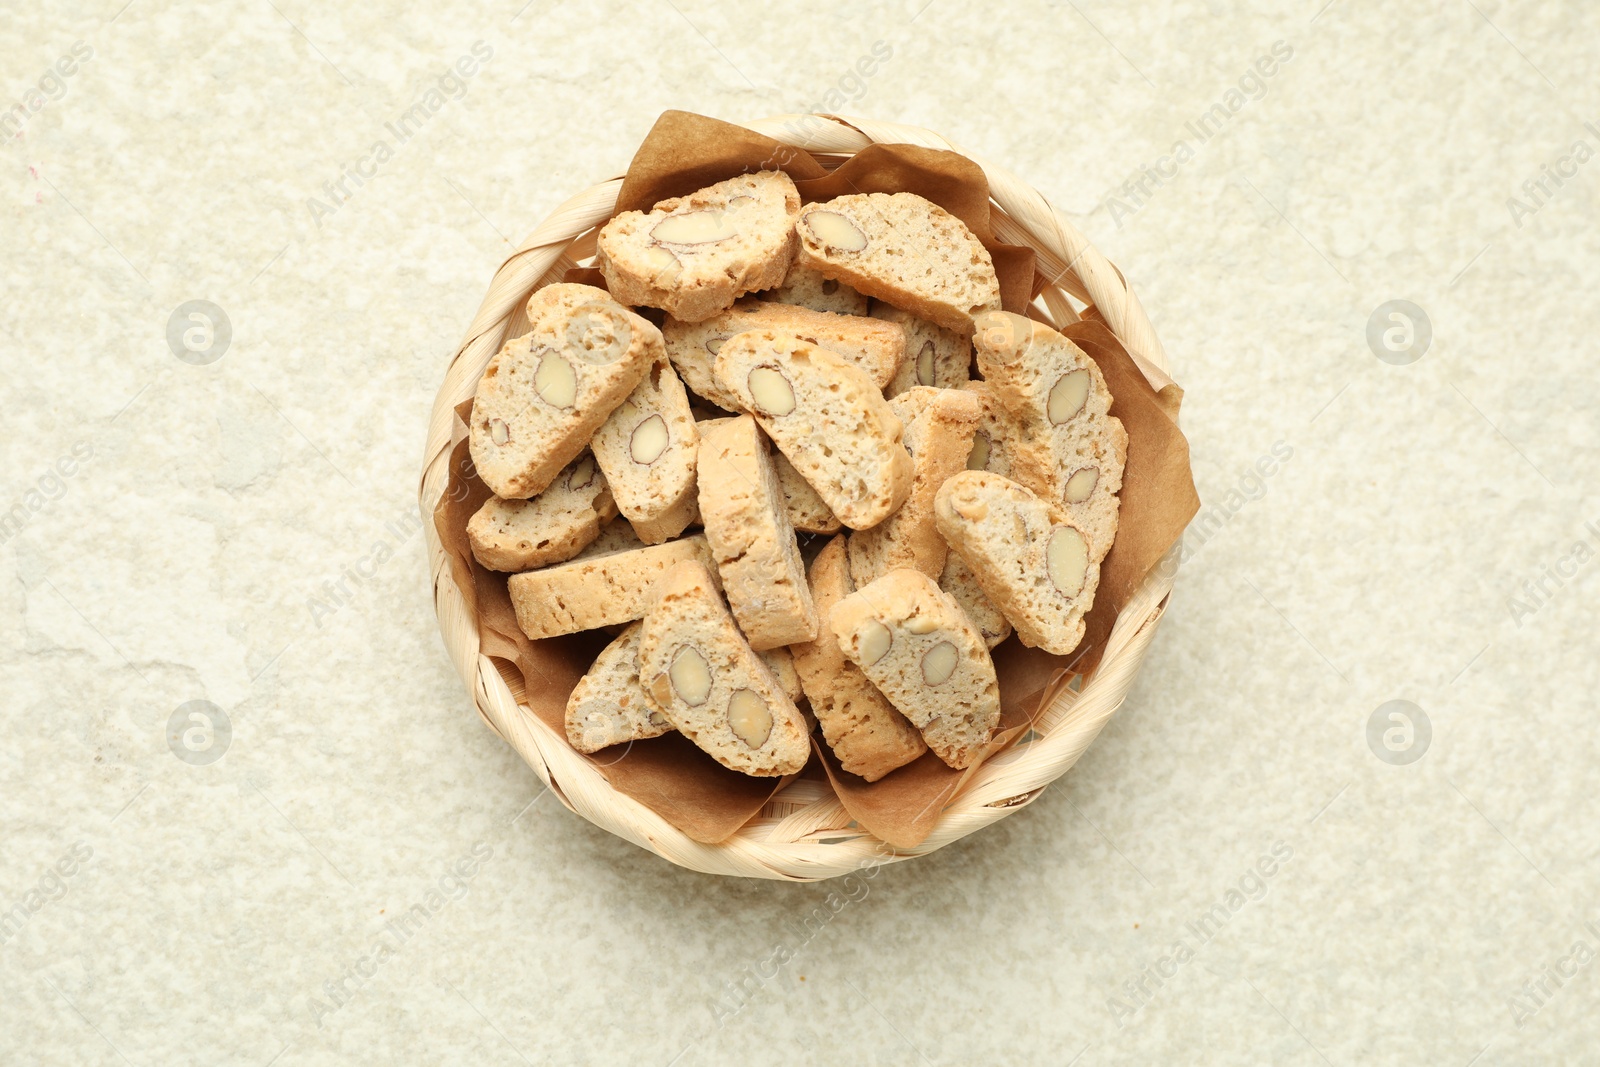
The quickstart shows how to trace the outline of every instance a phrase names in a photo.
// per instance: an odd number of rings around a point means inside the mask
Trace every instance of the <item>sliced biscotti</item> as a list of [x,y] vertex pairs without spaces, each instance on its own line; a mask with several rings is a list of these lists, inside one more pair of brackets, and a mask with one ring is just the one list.
[[801,202],[791,178],[779,171],[757,171],[723,181],[686,196],[658,202],[650,212],[628,211],[613,217],[599,232],[596,260],[611,292],[626,305],[657,307],[686,322],[699,322],[732,305],[735,299],[748,292],[772,288],[783,283],[796,250],[793,224]]
[[638,654],[642,625],[633,622],[603,650],[570,694],[566,707],[565,727],[568,740],[577,751],[588,754],[616,744],[658,736],[672,730],[671,724],[652,707],[639,679]]
[[984,593],[972,571],[957,552],[947,552],[945,566],[938,580],[939,587],[955,600],[982,635],[987,646],[992,650],[1013,633],[1011,625]]
[[900,325],[905,335],[905,356],[891,381],[885,388],[885,396],[892,398],[917,385],[956,389],[971,378],[972,346],[969,338],[880,301],[873,301],[872,317]]
[[1001,306],[998,279],[989,253],[962,221],[919,195],[910,193],[848,194],[803,208],[795,227],[800,241],[798,264],[850,285],[863,293],[966,336],[973,334],[972,316]]
[[771,439],[841,521],[853,529],[871,528],[899,508],[910,491],[912,463],[901,442],[903,428],[876,385],[858,368],[826,349],[775,331],[759,330],[738,334],[722,346],[715,365],[717,377],[743,408],[753,414]]
[[654,363],[625,400],[613,411],[596,433],[591,447],[608,481],[618,510],[629,520],[638,536],[648,544],[660,543],[681,533],[694,517],[698,434],[686,391],[666,358]]
[[820,534],[834,534],[841,529],[842,524],[812,486],[799,473],[781,451],[775,451],[772,456],[773,464],[784,498],[789,521],[796,530]]
[[980,405],[979,421],[974,433],[972,447],[968,457],[967,470],[983,470],[1007,476],[1012,472],[1009,457],[1009,442],[1016,435],[1017,429],[1011,417],[998,402],[990,386],[985,381],[969,381],[960,388],[977,397]]
[[632,391],[654,362],[665,355],[660,330],[595,287],[557,282],[536,291],[526,304],[530,332],[507,342],[487,366],[477,388],[471,418],[469,451],[478,474],[495,495],[508,499],[526,499],[544,490],[562,469],[586,448],[595,432]]
[[792,264],[782,286],[759,293],[760,299],[809,308],[816,311],[858,316],[867,315],[871,299],[843,283],[826,277],[812,268]]
[[962,390],[917,386],[891,400],[889,405],[904,425],[904,446],[913,459],[913,479],[910,493],[901,507],[877,526],[850,534],[849,555],[852,579],[862,585],[898,567],[912,567],[936,580],[943,569],[948,547],[936,528],[933,509],[935,494],[946,479],[965,469],[981,409],[977,396]]
[[983,638],[959,606],[927,576],[908,567],[892,571],[860,588],[829,610],[829,625],[844,652],[893,705],[921,731],[927,744],[943,762],[958,769],[967,767],[991,736],[1000,719],[999,690],[994,666]]
[[653,586],[644,618],[639,653],[640,677],[656,706],[679,731],[725,767],[753,776],[778,776],[800,772],[810,756],[807,723],[762,659],[750,648],[723,603],[708,569],[701,563],[685,562],[670,568]]
[[[794,664],[811,707],[822,728],[824,739],[845,770],[873,782],[920,757],[928,748],[920,733],[843,653],[833,633],[826,626],[816,641],[791,646]],[[810,566],[812,595],[824,620],[835,605],[854,592],[846,557],[846,539],[839,535],[824,546]]]
[[1127,450],[1127,435],[1120,421],[1109,413],[1113,400],[1099,366],[1071,341],[1044,324],[1007,312],[991,312],[979,318],[975,342],[979,367],[1000,406],[1004,407],[1019,428],[1008,446],[1012,477],[1059,506],[1089,535],[1093,557],[1101,560],[1112,546],[1117,526],[1120,490]]
[[618,515],[611,491],[593,456],[586,453],[567,467],[543,492],[528,500],[508,500],[491,496],[468,521],[466,532],[473,556],[488,569],[505,572],[521,571],[571,559],[597,538],[603,525]]
[[992,473],[968,471],[949,479],[937,494],[935,508],[939,531],[970,568],[985,595],[1011,623],[1023,644],[1063,656],[1077,649],[1084,632],[1083,617],[1092,606],[1100,575],[1099,561],[1092,556],[1087,532],[1072,523],[1062,512],[1024,486]]
[[700,323],[686,323],[669,318],[662,329],[668,355],[690,389],[710,402],[731,410],[738,410],[738,401],[714,377],[714,360],[723,343],[736,334],[750,330],[774,330],[795,336],[835,353],[862,369],[880,390],[892,380],[905,353],[905,336],[899,325],[873,318],[832,314],[784,304],[747,299],[730,309]]
[[752,417],[745,415],[699,423],[701,432],[699,500],[701,518],[731,611],[752,648],[758,651],[816,638],[820,623],[810,592],[793,527],[788,520],[784,497],[768,454],[766,439]]
[[627,550],[645,547],[644,542],[639,539],[626,519],[616,518],[604,525],[593,541],[573,558],[582,559]]
[[658,545],[576,558],[568,562],[511,576],[507,583],[519,626],[533,640],[637,620],[643,615],[650,586],[659,576],[678,562],[693,561],[715,568],[709,547],[703,535],[693,535]]

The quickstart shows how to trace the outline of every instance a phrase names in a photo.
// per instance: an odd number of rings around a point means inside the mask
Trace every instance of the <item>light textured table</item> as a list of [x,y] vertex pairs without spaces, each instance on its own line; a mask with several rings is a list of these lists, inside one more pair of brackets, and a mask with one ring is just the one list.
[[[377,4],[68,2],[9,11],[0,26],[6,189],[0,624],[0,1062],[23,1064],[624,1063],[628,1064],[1579,1063],[1600,1041],[1600,911],[1595,798],[1600,441],[1596,394],[1600,6],[1489,2],[1127,6],[1096,0],[1016,5],[849,3],[780,12],[698,2]],[[885,869],[853,890],[716,880],[673,868],[569,815],[480,723],[443,652],[433,619],[414,498],[425,420],[445,362],[503,254],[562,198],[617,170],[663,107],[741,118],[817,108],[933,127],[1031,179],[1128,273],[1172,354],[1206,512],[1142,677],[1101,741],[1031,808],[929,858]],[[223,711],[232,735],[178,716],[210,764],[180,761],[167,739],[174,712],[197,699]],[[222,308],[231,338],[188,318],[190,300]],[[868,80],[850,73],[874,45],[887,56]]]

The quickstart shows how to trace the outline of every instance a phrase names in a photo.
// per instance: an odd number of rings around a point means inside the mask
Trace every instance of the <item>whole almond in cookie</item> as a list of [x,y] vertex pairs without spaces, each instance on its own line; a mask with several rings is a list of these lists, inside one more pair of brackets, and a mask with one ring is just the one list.
[[927,386],[950,389],[959,388],[969,380],[972,357],[972,343],[968,337],[879,301],[874,301],[871,316],[901,326],[906,338],[905,355],[893,379],[885,388],[886,397],[892,398],[916,386]]
[[989,384],[983,381],[970,381],[960,386],[979,400],[979,418],[966,464],[968,470],[983,470],[1007,476],[1012,472],[1009,457],[1010,441],[1017,436],[1017,428],[1009,413],[998,403]]

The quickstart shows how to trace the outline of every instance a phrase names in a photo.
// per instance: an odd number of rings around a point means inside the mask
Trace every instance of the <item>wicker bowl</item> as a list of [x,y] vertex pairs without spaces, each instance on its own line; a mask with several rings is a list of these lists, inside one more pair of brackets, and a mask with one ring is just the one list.
[[[648,807],[610,787],[600,768],[575,752],[564,737],[521,705],[491,659],[480,651],[479,635],[432,521],[425,523],[435,603],[444,643],[486,723],[519,753],[566,807],[611,832],[686,868],[717,874],[809,882],[930,853],[1024,807],[1077,761],[1124,699],[1160,621],[1175,569],[1165,564],[1152,570],[1118,616],[1098,666],[1071,685],[1057,685],[1020,742],[983,764],[944,808],[932,833],[917,847],[896,849],[855,825],[825,780],[799,778],[774,795],[758,815],[717,845],[693,840]],[[1038,273],[1051,280],[1035,303],[1034,313],[1058,326],[1079,318],[1067,296],[1094,306],[1155,388],[1170,384],[1164,352],[1138,300],[1117,270],[1035,190],[1003,168],[961,149],[926,129],[871,120],[791,114],[742,125],[810,153],[831,168],[873,143],[901,143],[960,152],[983,168],[990,186],[993,227],[997,239],[1034,249]],[[499,349],[530,294],[593,255],[598,228],[612,216],[623,180],[617,177],[580,193],[557,208],[500,267],[446,374],[430,422],[419,496],[426,516],[448,485],[455,407],[472,396],[485,366]]]

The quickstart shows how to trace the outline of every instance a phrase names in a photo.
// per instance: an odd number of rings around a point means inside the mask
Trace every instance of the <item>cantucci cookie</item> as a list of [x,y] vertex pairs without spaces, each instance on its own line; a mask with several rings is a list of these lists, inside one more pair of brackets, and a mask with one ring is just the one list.
[[632,549],[645,547],[644,542],[639,539],[626,519],[616,518],[604,525],[594,540],[573,558],[582,559]]
[[739,295],[782,285],[794,256],[795,238],[792,226],[801,202],[791,178],[779,171],[757,171],[723,181],[687,196],[661,201],[648,213],[629,211],[614,216],[599,232],[596,261],[612,294],[623,303],[665,309],[672,317],[688,322],[701,321],[732,305]]
[[912,567],[936,580],[944,568],[947,546],[937,529],[933,511],[935,494],[946,479],[965,469],[980,411],[979,401],[973,394],[960,390],[917,386],[890,401],[890,407],[904,424],[904,445],[914,464],[911,492],[901,507],[877,526],[849,535],[849,555],[852,580],[863,585],[897,567]]
[[820,623],[809,589],[794,531],[788,520],[783,494],[768,454],[766,441],[754,419],[746,415],[701,423],[699,504],[705,531],[732,612],[751,647],[758,651],[816,638]]
[[988,383],[981,381],[969,381],[961,387],[963,391],[970,392],[979,399],[980,413],[967,463],[967,470],[982,470],[1009,476],[1012,468],[1008,457],[1009,441],[1017,433],[1010,416],[1000,405]]
[[534,640],[641,619],[651,584],[675,563],[694,560],[715,568],[708,545],[703,535],[694,535],[658,545],[577,558],[562,564],[512,575],[507,584],[519,626]]
[[491,496],[469,520],[466,531],[473,556],[484,566],[495,571],[514,572],[570,560],[598,537],[603,524],[616,517],[617,509],[605,478],[592,455],[585,454],[565,469],[543,492],[528,500],[508,500]]
[[736,411],[739,402],[715,379],[714,360],[723,343],[736,334],[750,330],[775,330],[804,340],[833,352],[862,369],[881,391],[892,379],[905,353],[905,333],[895,324],[872,318],[831,314],[785,304],[769,303],[751,299],[739,302],[733,308],[701,323],[685,323],[669,318],[662,328],[667,353],[688,387],[712,403]]
[[653,585],[643,623],[639,654],[640,678],[656,706],[679,731],[724,766],[748,775],[772,777],[800,772],[810,756],[808,733],[804,719],[762,659],[750,648],[723,603],[708,569],[701,563],[685,562],[672,567]]
[[786,646],[760,651],[756,653],[772,673],[780,688],[790,700],[798,706],[805,696],[790,650]]
[[969,567],[985,595],[1011,623],[1022,643],[1060,656],[1075,651],[1084,633],[1083,617],[1092,606],[1099,579],[1099,562],[1091,554],[1087,533],[1027,488],[993,473],[967,471],[948,480],[935,498],[938,530]]
[[587,447],[596,430],[632,391],[654,362],[666,355],[659,330],[596,287],[558,282],[536,291],[526,304],[530,332],[507,342],[487,366],[477,388],[471,416],[470,453],[479,476],[496,495],[508,499],[526,499],[544,490],[562,469]]
[[782,286],[759,293],[761,299],[805,307],[817,311],[857,316],[864,316],[869,312],[870,299],[844,283],[826,277],[814,269],[792,264]]
[[989,253],[962,221],[919,195],[910,193],[848,194],[803,208],[795,227],[800,243],[798,263],[849,285],[866,294],[965,336],[972,336],[974,315],[1000,307],[999,282]]
[[614,410],[596,433],[591,447],[608,481],[618,510],[628,518],[638,536],[647,543],[659,543],[680,534],[695,515],[698,434],[686,391],[666,358],[655,362],[626,399]]
[[[791,646],[792,659],[811,707],[821,726],[825,741],[845,770],[873,782],[920,757],[928,748],[920,733],[883,695],[844,654],[832,632],[825,626],[817,641]],[[810,576],[813,598],[824,620],[835,605],[855,591],[847,566],[845,537],[834,537],[812,561]]]
[[892,398],[917,385],[955,389],[969,380],[973,346],[967,337],[879,301],[873,301],[872,317],[900,325],[905,335],[905,356],[891,381],[885,388],[885,396]]
[[1102,559],[1112,546],[1117,526],[1120,490],[1127,451],[1127,435],[1120,421],[1109,413],[1113,400],[1099,366],[1067,338],[1045,325],[1019,315],[994,311],[979,318],[975,342],[979,366],[998,403],[1007,410],[1019,428],[1008,447],[1012,478],[1066,510],[1070,518],[1089,535],[1094,559]]
[[565,727],[568,740],[577,751],[588,754],[616,744],[658,736],[672,730],[671,724],[652,707],[639,680],[638,651],[642,626],[637,622],[630,625],[602,651],[571,693],[566,706]]
[[798,472],[780,450],[772,454],[773,465],[784,497],[787,514],[791,524],[796,530],[820,534],[833,534],[840,530],[842,524],[812,486]]
[[718,379],[738,401],[740,408],[752,412],[768,435],[843,524],[857,530],[873,527],[899,508],[910,491],[912,463],[901,442],[903,428],[874,383],[859,368],[823,348],[772,330],[741,332],[722,346],[715,366]]
[[939,587],[955,600],[982,635],[987,646],[992,650],[1012,634],[1012,626],[983,592],[971,570],[957,552],[947,552],[945,566],[938,580]]
[[929,578],[917,570],[896,569],[858,589],[831,609],[828,622],[844,653],[905,717],[920,729],[927,744],[943,762],[957,769],[968,767],[999,723],[1001,710],[996,672],[985,641],[959,606]]

